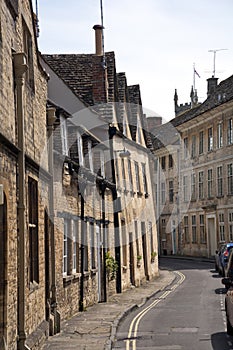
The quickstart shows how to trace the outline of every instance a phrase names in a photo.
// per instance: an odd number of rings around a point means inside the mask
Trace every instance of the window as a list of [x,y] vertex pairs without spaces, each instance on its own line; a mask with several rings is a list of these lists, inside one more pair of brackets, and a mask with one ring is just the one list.
[[142,163],[142,169],[143,181],[144,193],[147,194],[148,194],[147,178],[146,175],[146,168],[145,163]]
[[222,123],[219,123],[217,127],[217,147],[220,148],[223,146],[223,127]]
[[152,222],[150,222],[148,223],[149,231],[150,238],[151,248],[151,253],[155,252],[154,251],[154,246],[153,233]]
[[39,252],[38,229],[38,185],[37,181],[29,177],[28,180],[28,198],[29,232],[29,260],[30,264],[29,269],[29,274],[30,282],[34,282],[39,283]]
[[233,142],[233,123],[232,118],[228,120],[227,131],[227,141],[228,145],[232,144]]
[[161,227],[162,241],[166,241],[166,221],[167,220],[163,219],[161,221]]
[[67,275],[68,273],[68,222],[65,218],[64,223],[63,241],[63,275]]
[[197,174],[193,173],[191,175],[191,198],[192,200],[196,200],[196,175]]
[[204,133],[202,130],[199,134],[199,154],[203,154],[204,150]]
[[174,190],[173,181],[169,181],[169,199],[170,203],[173,203],[174,197]]
[[193,135],[192,138],[192,145],[191,152],[191,156],[193,159],[196,155],[196,135]]
[[212,169],[208,169],[208,198],[211,198],[213,195],[213,173]]
[[161,158],[161,167],[164,171],[166,168],[166,157],[164,156],[162,157]]
[[202,171],[200,172],[199,173],[199,199],[203,199],[204,197],[204,172]]
[[204,215],[202,214],[201,213],[199,217],[200,227],[200,242],[201,244],[205,244],[206,242],[206,235],[204,221]]
[[83,237],[84,238],[82,243],[84,247],[83,254],[84,261],[83,262],[84,267],[84,271],[88,271],[89,270],[89,266],[88,251],[88,226],[89,224],[85,222],[83,222],[82,229],[84,230]]
[[126,189],[126,178],[125,165],[124,160],[122,157],[121,159],[122,175],[122,186],[125,191]]
[[136,188],[138,193],[141,193],[140,179],[139,176],[139,167],[138,162],[135,162],[135,170],[136,184]]
[[197,243],[197,239],[196,224],[196,215],[192,215],[192,243]]
[[185,202],[188,201],[188,176],[186,175],[184,176],[183,177],[183,198]]
[[169,156],[169,168],[173,168],[173,157],[170,153]]
[[184,159],[187,159],[188,157],[188,138],[186,138],[188,137],[184,138]]
[[28,28],[25,22],[23,20],[23,50],[26,55],[28,68],[25,74],[25,81],[28,85],[34,92],[34,75],[33,56],[32,41],[32,37]]
[[121,225],[122,237],[122,244],[123,264],[125,266],[127,266],[127,243],[126,232],[125,223],[122,219],[121,221]]
[[140,254],[139,242],[138,229],[137,221],[134,221],[135,236],[136,240],[136,246],[137,256],[141,255]]
[[230,241],[233,241],[233,212],[229,212],[229,237]]
[[219,216],[219,229],[220,241],[225,241],[225,234],[224,219],[224,213],[220,213]]
[[220,167],[217,167],[217,195],[219,196],[223,196],[223,170],[222,166],[218,166]]
[[213,149],[213,128],[211,127],[212,128],[208,128],[208,151],[212,151]]
[[73,238],[73,273],[79,272],[79,222],[73,220],[72,230]]
[[94,170],[93,165],[93,161],[92,146],[92,142],[90,141],[88,141],[88,150],[89,166],[92,173]]
[[104,177],[105,177],[105,164],[104,151],[102,150],[100,150],[100,164],[101,176]]
[[228,172],[228,195],[233,195],[233,164],[231,163],[232,164],[228,164],[227,168]]
[[161,204],[165,204],[165,193],[166,195],[165,188],[165,182],[162,182],[161,185]]
[[133,181],[132,172],[131,161],[132,160],[128,159],[128,166],[129,180],[129,186],[131,191],[133,191]]
[[60,129],[61,133],[62,149],[62,154],[67,156],[68,155],[68,151],[67,134],[67,123],[66,119],[62,116],[60,116]]
[[189,229],[188,220],[188,216],[184,216],[184,233],[185,243],[189,243]]
[[158,161],[157,157],[154,161],[154,171],[157,172],[158,170]]
[[7,6],[9,6],[9,8],[13,17],[15,18],[17,16],[18,12],[18,0],[10,0],[6,1]]
[[[89,225],[90,233],[90,251],[91,255],[90,259],[91,263],[91,268],[94,269],[96,268],[95,255],[95,242],[94,229],[94,225],[92,224]],[[104,243],[106,247],[106,242],[104,242]]]
[[80,166],[84,166],[84,162],[83,149],[83,144],[82,137],[78,131],[77,134],[77,145],[78,149],[79,163]]

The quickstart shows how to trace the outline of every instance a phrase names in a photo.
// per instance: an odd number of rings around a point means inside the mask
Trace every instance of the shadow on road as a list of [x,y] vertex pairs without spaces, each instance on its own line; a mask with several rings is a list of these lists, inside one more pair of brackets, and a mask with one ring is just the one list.
[[166,270],[166,263],[169,263],[169,270],[176,270],[180,268],[180,269],[185,270],[194,270],[192,269],[199,270],[210,270],[211,273],[215,272],[214,268],[213,270],[214,264],[214,260],[212,263],[211,261],[200,258],[187,258],[176,257],[168,256],[170,257],[161,256],[159,258],[159,267],[161,268],[165,268]]
[[218,332],[220,333],[215,333],[211,335],[211,342],[213,350],[228,350],[232,349],[232,346],[228,344],[229,339],[232,343],[233,339],[233,337],[228,337],[226,333],[227,332]]
[[215,294],[226,294],[226,289],[224,288],[219,288],[215,289]]

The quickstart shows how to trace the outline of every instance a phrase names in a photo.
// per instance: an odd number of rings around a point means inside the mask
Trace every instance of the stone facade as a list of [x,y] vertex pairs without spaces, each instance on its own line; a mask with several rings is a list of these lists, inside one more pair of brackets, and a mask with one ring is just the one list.
[[[44,266],[45,262],[44,243],[44,223],[45,211],[48,206],[48,183],[49,179],[47,159],[46,154],[41,168],[41,155],[46,145],[47,132],[46,123],[47,79],[38,61],[37,45],[35,35],[31,1],[1,1],[0,14],[0,60],[1,92],[0,96],[1,150],[0,182],[3,186],[4,201],[1,205],[1,220],[5,224],[1,226],[1,238],[4,243],[4,250],[1,255],[1,263],[4,267],[0,283],[5,286],[1,291],[1,305],[0,316],[1,320],[0,333],[1,349],[9,349],[23,348],[26,339],[32,349],[37,347],[40,341],[34,334],[40,329],[40,339],[46,336],[48,332],[48,324],[45,320],[45,281]],[[29,205],[31,195],[29,182],[35,184],[38,202],[34,205],[38,208],[36,221],[32,223]],[[33,230],[36,234],[36,247],[37,255],[34,261],[32,255],[32,239],[31,234]],[[20,77],[20,68],[24,69],[23,61],[18,62],[25,57],[29,68],[24,75],[24,81]],[[21,109],[24,121],[23,142],[19,133],[20,117]],[[23,179],[24,197],[19,189],[22,178]],[[25,170],[24,175],[20,172],[22,168],[22,158],[25,163]],[[23,197],[25,209],[18,205]],[[35,281],[33,272],[39,272]],[[22,81],[22,104],[20,100],[21,88]],[[40,169],[43,169],[43,177],[40,176]],[[20,227],[20,221],[23,217],[23,223]],[[20,210],[23,215],[20,220]],[[22,242],[22,233],[25,238]],[[22,320],[21,314],[25,314]],[[24,146],[22,151],[22,141]]]
[[[233,133],[232,129],[233,103],[232,76],[221,82],[211,93],[208,86],[208,98],[201,104],[175,118],[169,123],[160,127],[157,131],[158,137],[154,142],[156,149],[155,153],[157,161],[154,171],[154,182],[157,204],[158,229],[160,242],[160,254],[180,254],[202,256],[213,256],[219,245],[232,240],[233,182],[232,178],[233,156]],[[167,134],[167,141],[163,138]]]

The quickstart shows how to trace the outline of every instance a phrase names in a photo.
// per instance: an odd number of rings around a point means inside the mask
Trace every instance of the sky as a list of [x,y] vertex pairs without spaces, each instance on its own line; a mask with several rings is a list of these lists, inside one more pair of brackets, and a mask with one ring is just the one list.
[[[206,79],[213,75],[214,59],[214,53],[208,50],[216,50],[215,69],[215,76],[221,81],[233,74],[233,22],[232,18],[233,8],[233,0],[123,0],[102,0],[103,6],[104,38],[105,51],[115,51],[117,73],[125,71],[128,85],[140,84],[142,103],[147,116],[161,115],[164,122],[174,118],[174,92],[177,88],[178,96],[178,103],[190,102],[190,93],[193,82],[193,65],[200,76],[195,75],[195,85],[200,103],[206,99],[207,87]],[[101,23],[100,0],[37,0],[40,32],[40,36],[38,40],[39,50],[43,53],[95,53],[95,43],[93,25]]]

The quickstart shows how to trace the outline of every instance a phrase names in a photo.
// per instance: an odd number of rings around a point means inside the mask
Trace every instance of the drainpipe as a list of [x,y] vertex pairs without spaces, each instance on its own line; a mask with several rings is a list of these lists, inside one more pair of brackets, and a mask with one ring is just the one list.
[[117,293],[121,293],[122,292],[121,283],[121,259],[120,240],[119,221],[117,203],[116,179],[115,168],[113,150],[113,138],[116,133],[116,127],[112,126],[109,126],[109,138],[110,154],[111,162],[112,180],[114,185],[115,185],[113,189],[112,188],[112,193],[114,212],[114,228],[115,250],[115,256],[118,267],[116,275],[116,289]]
[[60,332],[60,317],[58,317],[57,309],[56,286],[56,264],[55,253],[56,249],[55,245],[54,228],[54,194],[53,173],[54,169],[53,152],[53,137],[54,123],[56,119],[55,113],[56,109],[51,107],[47,109],[47,119],[48,141],[48,160],[49,172],[51,176],[49,187],[49,211],[50,223],[49,227],[50,231],[51,256],[51,298],[50,303],[51,307],[51,311],[54,317],[54,334]]
[[85,241],[85,237],[86,233],[85,226],[84,217],[85,203],[84,198],[84,194],[86,183],[82,184],[80,182],[79,186],[82,187],[81,192],[80,190],[81,202],[81,247],[80,246],[81,259],[80,257],[81,262],[80,271],[81,269],[80,288],[80,294],[79,307],[79,311],[84,311],[84,253],[85,245],[84,247]]
[[107,292],[106,277],[107,273],[106,268],[106,255],[107,251],[106,244],[106,232],[105,213],[105,195],[106,185],[104,181],[101,184],[102,205],[102,221],[103,239],[103,270],[102,274],[103,278],[103,298],[101,298],[103,302],[106,302],[107,300]]
[[16,104],[18,127],[18,145],[19,149],[18,160],[18,231],[18,316],[18,341],[17,350],[25,350],[25,342],[26,338],[25,327],[25,230],[25,161],[24,136],[24,117],[23,96],[24,74],[28,67],[26,63],[26,55],[22,52],[13,54],[13,59],[15,78],[17,99]]

